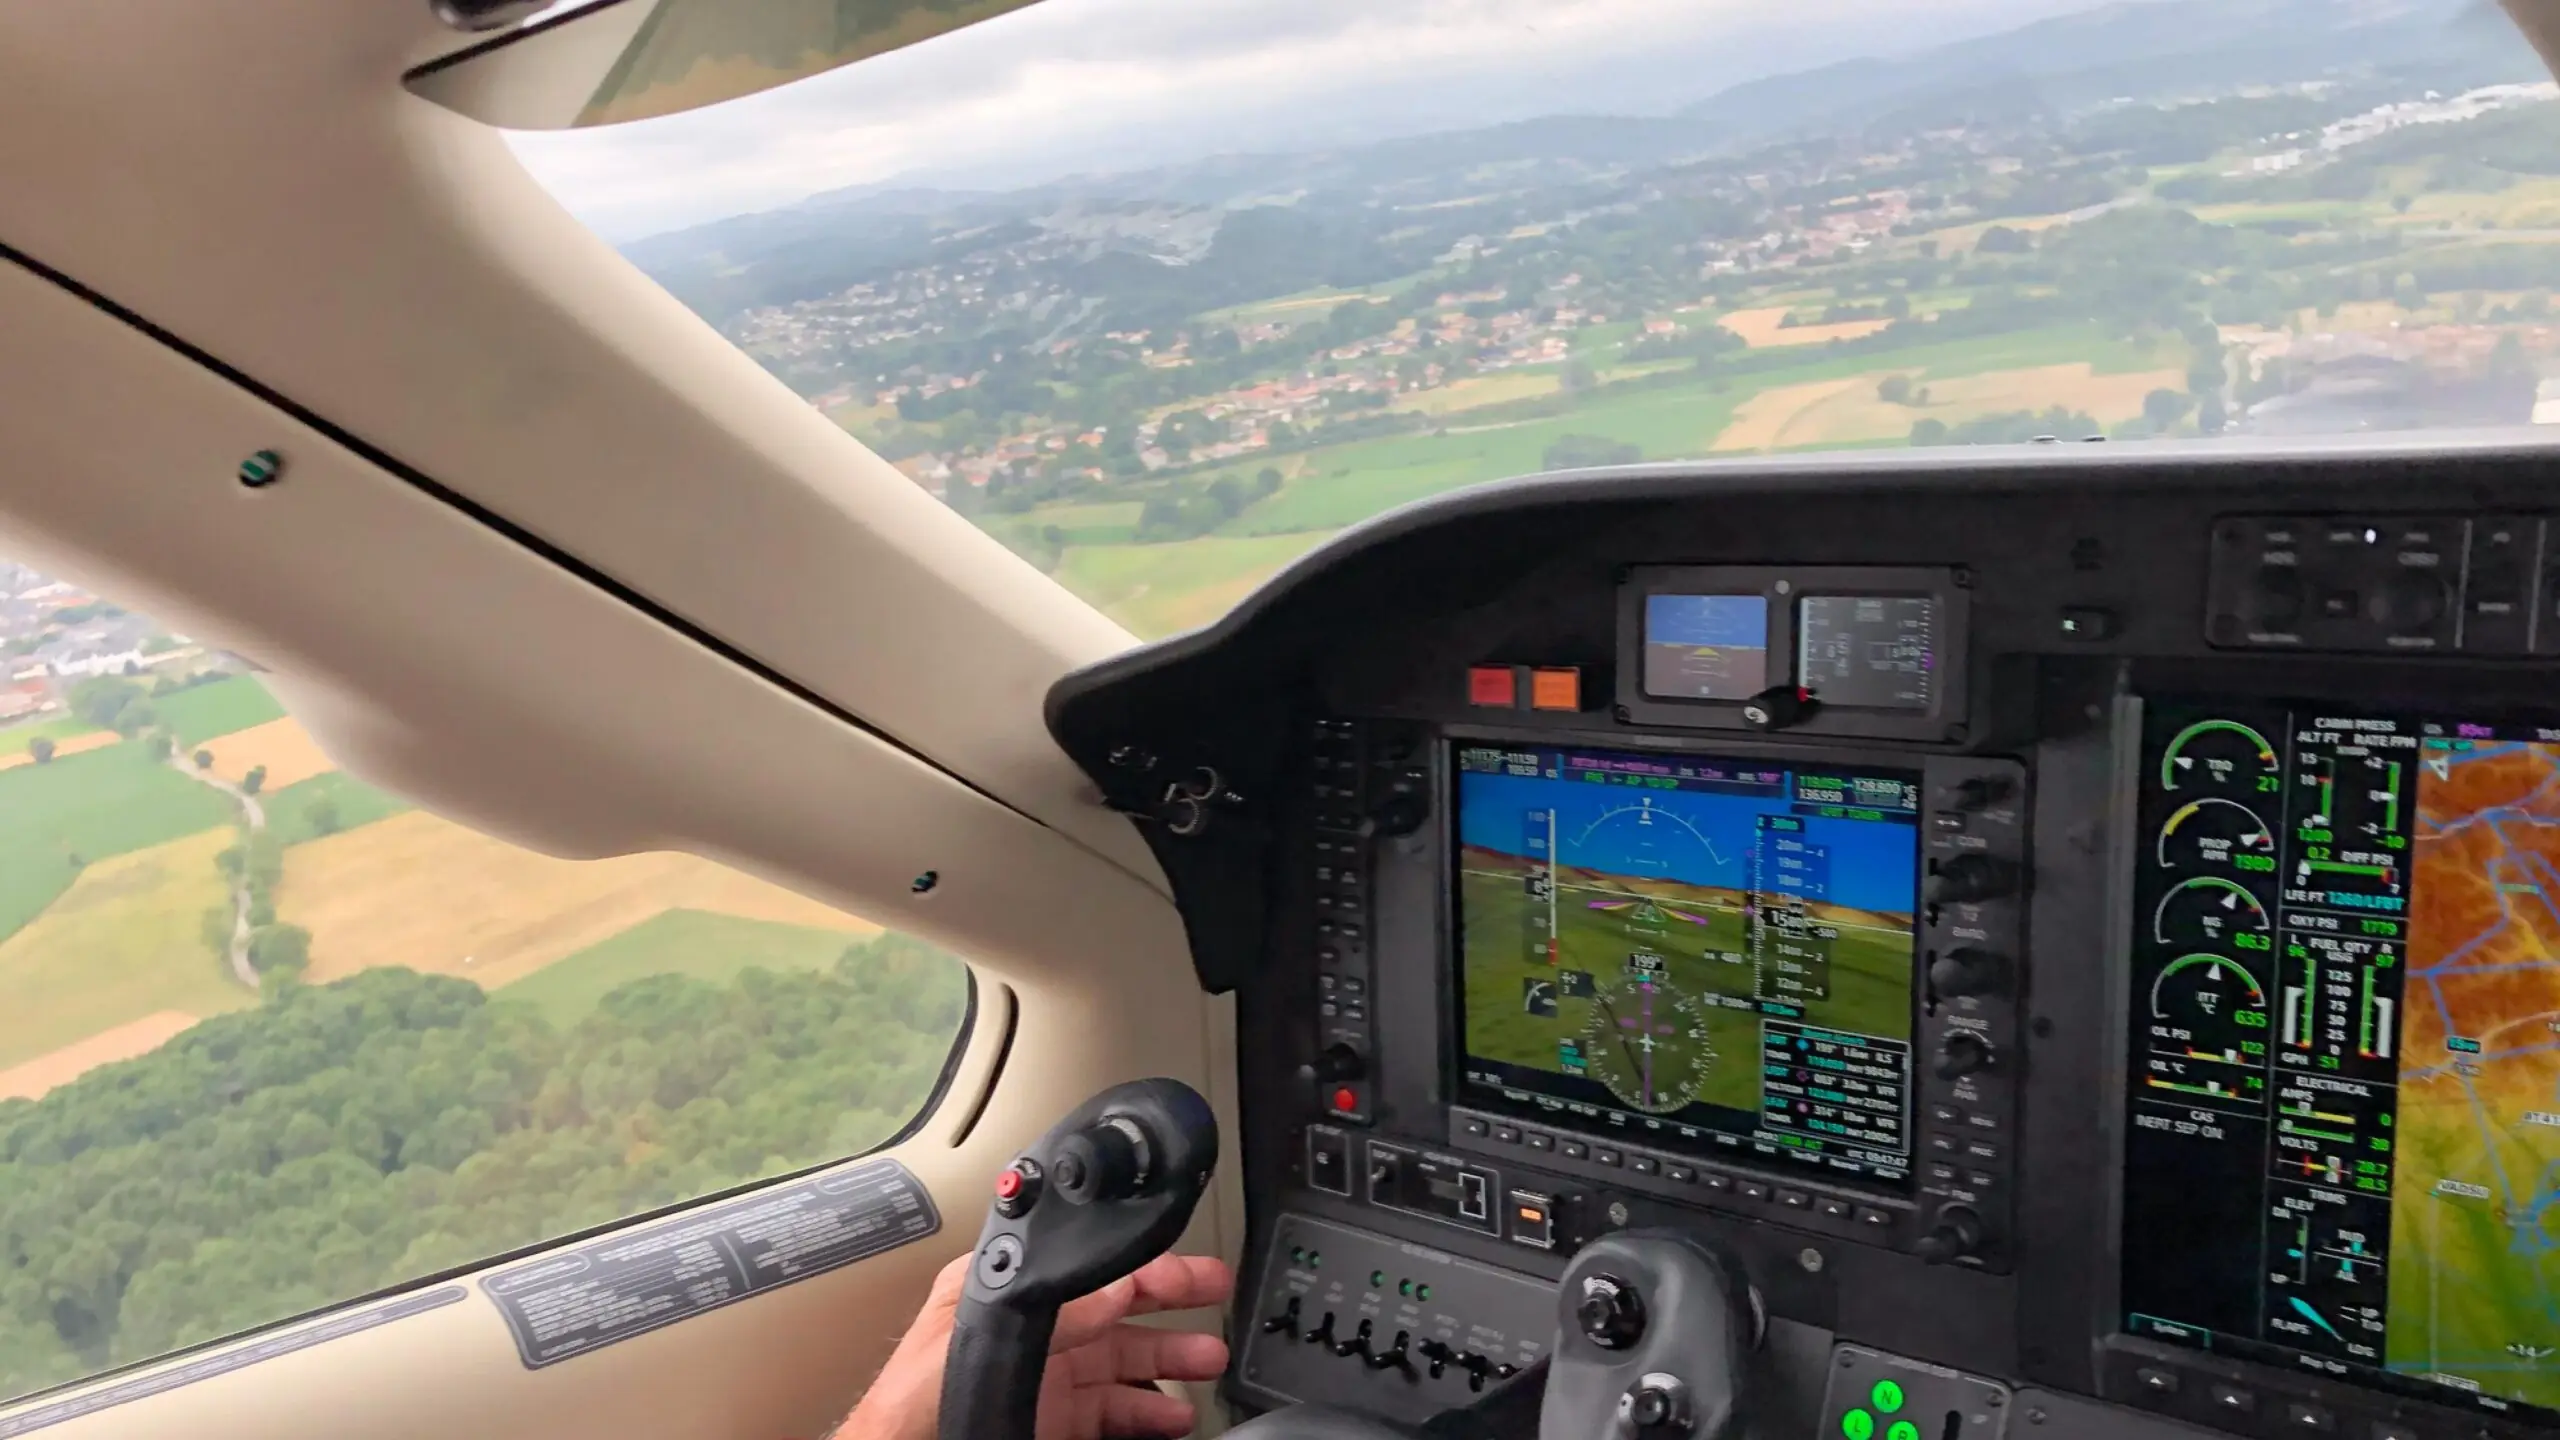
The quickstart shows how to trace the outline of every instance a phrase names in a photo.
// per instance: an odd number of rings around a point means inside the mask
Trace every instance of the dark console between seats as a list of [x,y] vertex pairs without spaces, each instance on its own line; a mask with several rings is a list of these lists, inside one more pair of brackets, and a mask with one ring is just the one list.
[[1051,696],[1051,727],[1115,805],[1138,818],[1175,888],[1205,986],[1238,992],[1249,1247],[1229,1395],[1247,1410],[1317,1399],[1403,1425],[1476,1401],[1549,1358],[1560,1282],[1606,1236],[1655,1228],[1722,1246],[1765,1306],[1749,1434],[1878,1440],[1994,1440],[2002,1434],[2467,1437],[2560,1429],[2560,664],[2560,566],[2545,452],[2487,442],[2448,450],[2048,447],[1539,478],[1416,506],[1336,539],[1218,624],[1072,676]]

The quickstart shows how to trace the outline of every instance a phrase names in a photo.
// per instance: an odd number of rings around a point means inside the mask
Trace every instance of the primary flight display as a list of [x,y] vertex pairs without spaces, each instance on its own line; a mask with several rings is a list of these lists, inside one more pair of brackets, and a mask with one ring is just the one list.
[[1754,1155],[1889,1184],[1907,1180],[1918,785],[1913,775],[1688,756],[1468,746],[1456,756],[1463,1093],[1473,1102],[1692,1153]]

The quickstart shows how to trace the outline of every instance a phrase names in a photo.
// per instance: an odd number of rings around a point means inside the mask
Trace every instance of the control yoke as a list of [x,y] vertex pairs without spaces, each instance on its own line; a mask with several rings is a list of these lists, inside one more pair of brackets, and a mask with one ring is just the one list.
[[1117,1086],[1084,1103],[1020,1154],[996,1179],[995,1195],[956,1314],[946,1361],[938,1424],[940,1440],[1032,1440],[1049,1345],[1061,1306],[1131,1273],[1172,1244],[1186,1226],[1216,1164],[1219,1137],[1208,1102],[1183,1083],[1158,1077]]

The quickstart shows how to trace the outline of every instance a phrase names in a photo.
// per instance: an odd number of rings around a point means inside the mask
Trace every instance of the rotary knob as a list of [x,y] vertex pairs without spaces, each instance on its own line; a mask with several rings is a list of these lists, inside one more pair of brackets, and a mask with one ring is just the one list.
[[2305,603],[2304,587],[2298,571],[2289,566],[2264,566],[2249,584],[2241,602],[2244,616],[2262,630],[2282,630],[2301,617]]
[[1972,1255],[1980,1249],[1985,1233],[1979,1215],[1970,1206],[1951,1204],[1940,1209],[1929,1232],[1915,1243],[1914,1250],[1925,1262],[1932,1264],[1948,1263]]
[[1955,1030],[1947,1035],[1940,1047],[1934,1069],[1938,1078],[1951,1080],[1990,1069],[1995,1058],[1993,1047],[1984,1037],[1970,1030]]
[[1964,946],[1939,954],[1928,968],[1931,989],[1942,999],[1995,993],[2005,987],[2008,969],[2006,957],[1982,947]]
[[2449,587],[2440,575],[2419,571],[2403,571],[2374,590],[2366,605],[2368,619],[2396,633],[2411,633],[2429,628],[2445,614],[2449,601]]
[[1638,1292],[1614,1276],[1594,1275],[1583,1281],[1584,1294],[1575,1308],[1576,1323],[1584,1336],[1603,1349],[1618,1350],[1634,1345],[1643,1335],[1646,1323],[1645,1307]]
[[1970,903],[2005,896],[2016,892],[2018,881],[2016,865],[2006,860],[1978,853],[1960,855],[1943,861],[1930,881],[1928,899],[1935,904]]

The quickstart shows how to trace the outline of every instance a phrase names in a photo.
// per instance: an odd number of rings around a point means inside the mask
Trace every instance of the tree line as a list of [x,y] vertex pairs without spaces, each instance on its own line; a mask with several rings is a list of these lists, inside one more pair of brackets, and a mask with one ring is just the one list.
[[0,1101],[0,1395],[15,1395],[320,1307],[566,1233],[872,1147],[900,1129],[930,1093],[967,1011],[969,979],[951,956],[901,936],[852,944],[830,970],[812,973],[745,972],[724,985],[671,973],[625,983],[568,1026],[463,980],[387,966],[319,987],[275,975],[259,1008],[205,1020],[159,1050],[93,1071],[37,1100]]

